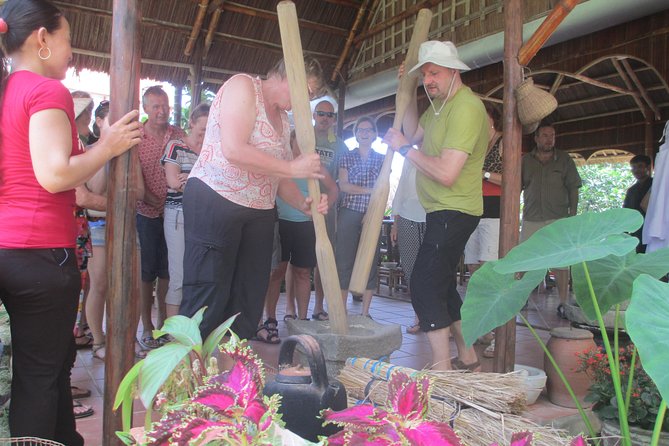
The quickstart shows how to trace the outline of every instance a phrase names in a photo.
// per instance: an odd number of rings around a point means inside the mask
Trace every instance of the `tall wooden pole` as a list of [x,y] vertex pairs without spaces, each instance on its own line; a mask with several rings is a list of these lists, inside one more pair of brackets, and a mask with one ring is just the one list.
[[[504,0],[505,31],[504,36],[504,84],[503,129],[503,168],[500,225],[500,235],[499,256],[503,256],[518,243],[520,182],[521,174],[522,139],[522,129],[516,113],[516,102],[514,94],[515,89],[522,80],[522,68],[518,61],[518,53],[522,43],[522,31],[523,21],[522,0]],[[516,322],[514,318],[506,324],[496,329],[495,334],[496,344],[494,362],[494,371],[500,373],[513,371],[515,359]]]
[[[108,192],[107,229],[106,235],[108,280],[107,310],[103,431],[103,446],[122,444],[115,434],[122,426],[120,411],[115,413],[112,408],[116,391],[125,373],[133,366],[135,358],[134,346],[139,312],[139,269],[136,242],[135,212],[137,195],[137,146],[111,161]],[[137,109],[139,104],[140,32],[140,0],[113,0],[111,60],[110,68],[111,88],[110,121],[115,122],[131,109]]]
[[[174,125],[181,127],[182,113],[182,95],[183,85],[175,85],[174,106],[174,110],[175,120]],[[191,111],[192,109],[194,107],[191,107]]]

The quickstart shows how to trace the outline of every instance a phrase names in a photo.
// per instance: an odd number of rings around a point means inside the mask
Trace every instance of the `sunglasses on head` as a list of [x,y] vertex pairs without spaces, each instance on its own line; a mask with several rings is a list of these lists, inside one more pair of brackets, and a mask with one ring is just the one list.
[[316,111],[316,115],[319,117],[323,117],[327,116],[329,118],[333,118],[337,116],[337,114],[338,113],[334,112]]

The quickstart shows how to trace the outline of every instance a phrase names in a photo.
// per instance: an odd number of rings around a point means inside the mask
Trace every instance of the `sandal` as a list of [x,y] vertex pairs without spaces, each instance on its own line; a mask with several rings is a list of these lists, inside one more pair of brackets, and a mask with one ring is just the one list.
[[91,396],[91,391],[88,389],[80,388],[76,386],[70,386],[71,388],[72,399],[81,399],[86,398]]
[[495,340],[493,339],[490,345],[486,347],[482,354],[484,358],[492,358],[494,357],[495,347]]
[[295,315],[291,314],[286,314],[283,318],[284,322],[287,322],[289,320],[295,320],[298,318]]
[[327,312],[323,311],[320,312],[312,314],[312,320],[319,321],[325,321],[329,320],[329,315]]
[[161,343],[158,339],[154,339],[152,335],[148,335],[143,337],[138,341],[141,347],[145,350],[150,350],[155,349],[161,347]]
[[269,317],[263,324],[263,325],[266,329],[279,332],[278,331],[278,321],[274,318]]
[[406,328],[406,333],[410,334],[414,334],[414,335],[419,333],[422,331],[418,322]]
[[92,407],[85,405],[78,401],[73,401],[73,406],[74,418],[77,419],[88,417],[93,415],[94,411]]
[[469,364],[466,364],[456,357],[451,358],[451,365],[454,370],[461,370],[473,372],[480,372],[481,365],[479,360],[477,360],[473,363]]
[[[278,335],[278,332],[267,328],[265,325],[261,325],[257,330],[255,336],[251,340],[275,345],[280,343],[281,341]],[[263,330],[267,332],[267,335],[264,337],[260,335]]]
[[92,347],[93,343],[94,342],[92,337],[86,334],[84,334],[79,336],[75,336],[75,343],[76,349],[85,349],[91,347]]
[[[91,347],[91,352],[93,359],[95,359],[100,360],[104,362],[105,358],[105,351],[104,353],[105,343],[103,342],[99,344],[93,344],[92,349]],[[101,353],[100,350],[104,350]]]

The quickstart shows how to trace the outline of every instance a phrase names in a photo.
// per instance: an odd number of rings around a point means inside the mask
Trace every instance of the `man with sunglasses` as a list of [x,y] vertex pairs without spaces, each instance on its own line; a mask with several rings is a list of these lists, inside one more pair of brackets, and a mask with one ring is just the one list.
[[[315,106],[313,116],[316,141],[316,152],[321,156],[321,162],[335,182],[337,181],[338,168],[339,160],[348,149],[343,140],[336,135],[335,130],[335,125],[337,121],[337,114],[334,110],[333,104],[326,100],[322,100]],[[318,266],[314,271],[315,294],[316,298],[312,318],[316,320],[328,320],[328,314],[323,309],[324,294]],[[331,203],[332,207],[325,217],[327,231],[330,241],[334,247],[335,235],[335,229],[337,217],[337,203]]]

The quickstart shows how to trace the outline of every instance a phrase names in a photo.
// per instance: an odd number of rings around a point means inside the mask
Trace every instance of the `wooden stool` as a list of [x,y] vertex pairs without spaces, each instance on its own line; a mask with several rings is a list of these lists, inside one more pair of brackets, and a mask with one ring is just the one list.
[[384,279],[383,284],[389,287],[390,296],[393,296],[395,291],[397,287],[404,286],[400,283],[404,280],[404,273],[401,267],[391,268],[384,267],[382,266],[378,266],[377,273],[377,294],[380,294],[380,287],[382,283],[382,279]]

